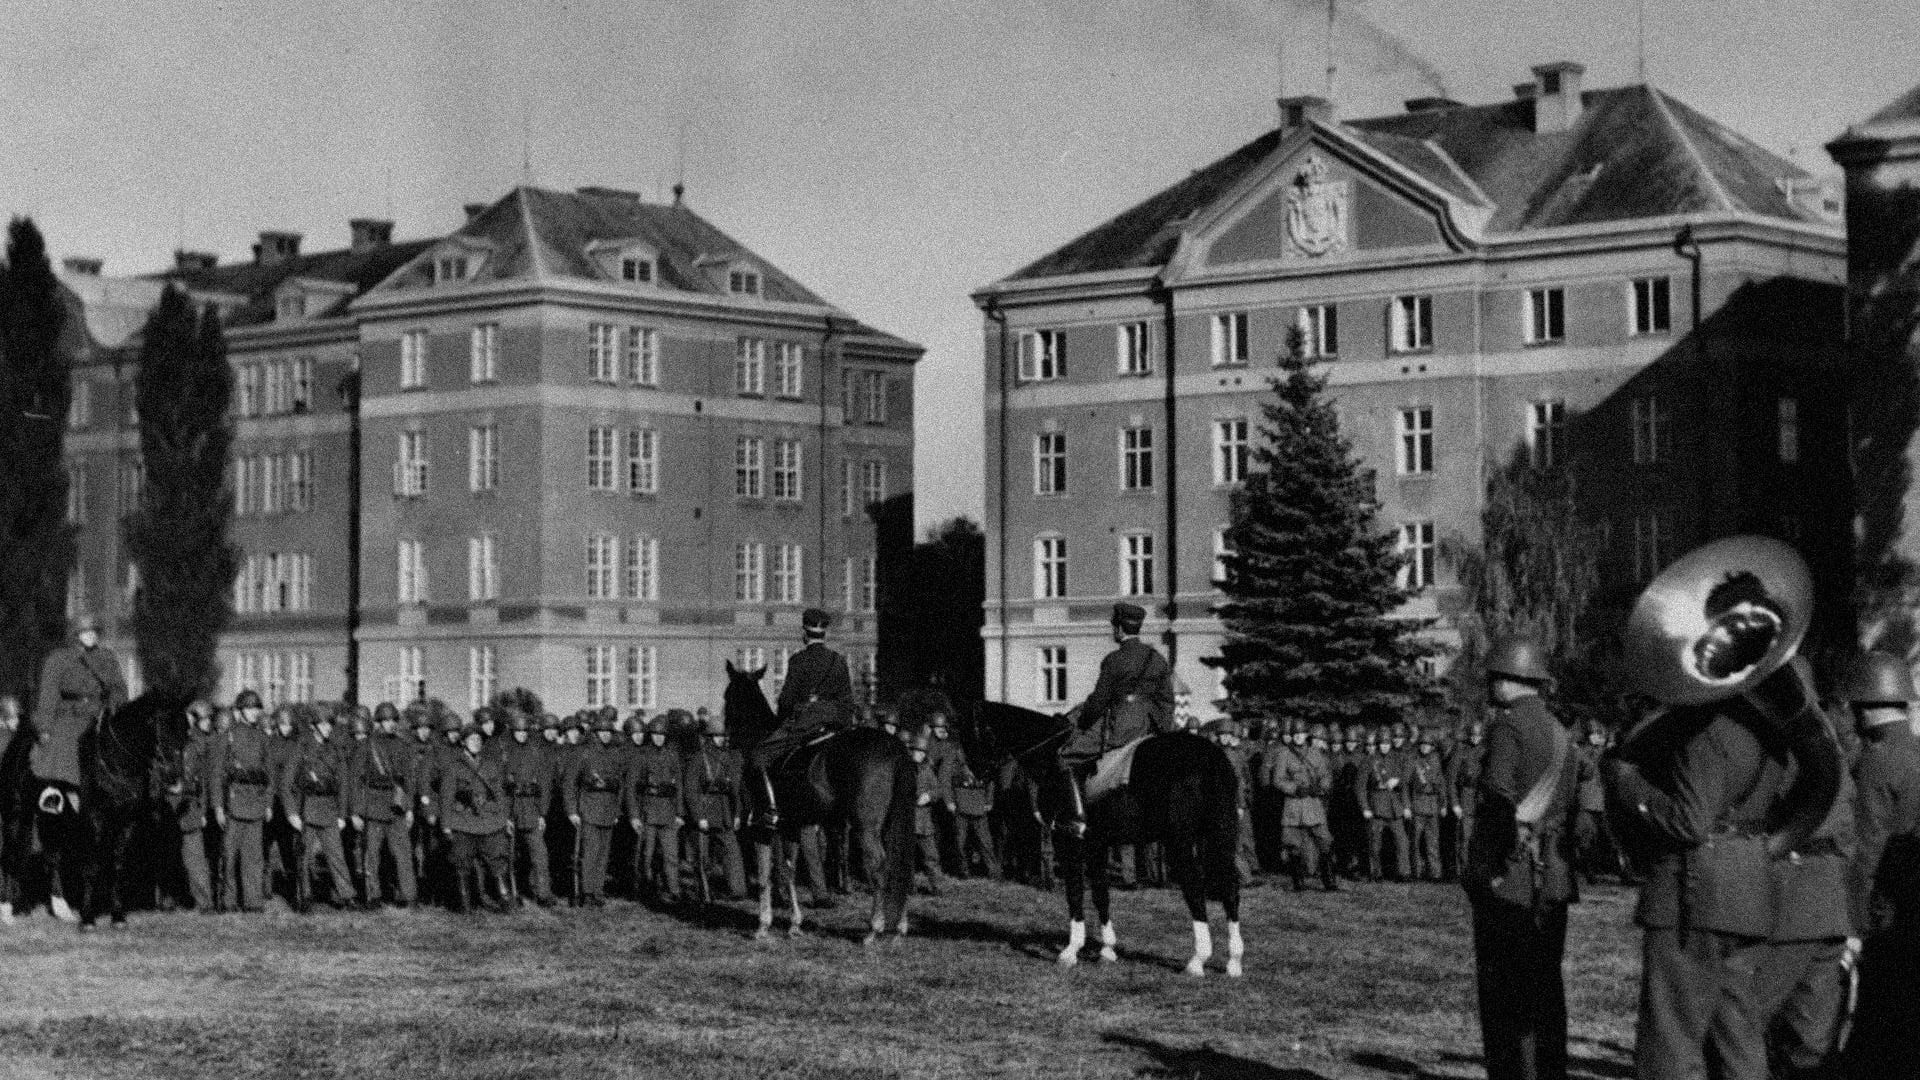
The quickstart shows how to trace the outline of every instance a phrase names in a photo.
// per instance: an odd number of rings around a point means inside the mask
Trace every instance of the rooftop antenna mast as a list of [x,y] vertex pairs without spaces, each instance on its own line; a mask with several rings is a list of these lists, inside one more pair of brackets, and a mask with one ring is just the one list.
[[676,180],[672,188],[673,204],[677,206],[682,204],[686,188],[687,158],[687,144],[689,121],[683,121],[678,132]]
[[533,162],[530,131],[531,101],[530,93],[523,95],[521,125],[521,137],[523,157],[522,166],[522,186],[532,187],[534,183]]
[[1336,70],[1334,42],[1337,0],[1328,0],[1325,41],[1325,97],[1330,103],[1333,99]]
[[1646,25],[1646,0],[1638,0],[1637,11],[1636,66],[1639,84],[1646,84],[1648,80],[1647,69]]

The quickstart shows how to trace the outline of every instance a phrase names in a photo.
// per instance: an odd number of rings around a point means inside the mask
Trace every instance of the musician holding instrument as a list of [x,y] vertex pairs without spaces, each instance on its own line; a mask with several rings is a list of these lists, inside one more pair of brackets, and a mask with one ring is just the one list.
[[1627,669],[1640,691],[1667,706],[1636,726],[1603,760],[1613,830],[1646,874],[1635,917],[1642,930],[1642,980],[1635,1052],[1636,1075],[1644,1080],[1765,1079],[1770,1076],[1764,1032],[1769,1018],[1758,978],[1781,926],[1773,863],[1809,846],[1836,804],[1844,766],[1831,728],[1816,703],[1808,665],[1794,656],[1812,613],[1812,583],[1803,561],[1786,545],[1758,537],[1735,537],[1709,544],[1676,561],[1637,600],[1624,635]]

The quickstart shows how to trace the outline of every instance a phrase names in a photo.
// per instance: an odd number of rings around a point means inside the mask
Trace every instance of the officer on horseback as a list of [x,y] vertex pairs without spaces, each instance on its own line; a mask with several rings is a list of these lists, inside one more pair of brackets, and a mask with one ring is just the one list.
[[825,728],[845,726],[851,719],[855,705],[850,671],[846,658],[824,642],[832,617],[822,609],[810,608],[803,613],[802,624],[806,646],[791,658],[776,708],[780,725],[751,752],[750,766],[755,776],[754,788],[765,801],[765,825],[777,824],[778,809],[770,773],[774,766]]
[[1079,834],[1086,830],[1084,780],[1101,754],[1149,735],[1172,731],[1175,701],[1171,666],[1164,655],[1139,637],[1146,612],[1134,603],[1115,603],[1110,620],[1115,647],[1102,661],[1096,686],[1085,702],[1065,715],[1076,731],[1059,754],[1074,797],[1068,827]]
[[99,621],[89,614],[75,619],[76,644],[55,650],[44,661],[38,683],[38,697],[32,720],[39,737],[31,752],[32,774],[49,787],[40,797],[42,812],[59,813],[63,807],[54,800],[70,804],[64,809],[79,810],[78,790],[80,783],[79,741],[84,732],[127,701],[127,689],[119,661],[111,650],[101,646]]

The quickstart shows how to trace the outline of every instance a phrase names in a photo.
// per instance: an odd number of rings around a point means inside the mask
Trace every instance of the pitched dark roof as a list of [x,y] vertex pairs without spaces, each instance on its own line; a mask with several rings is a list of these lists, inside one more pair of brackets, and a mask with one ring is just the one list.
[[[1584,92],[1582,116],[1569,131],[1535,134],[1531,100],[1449,107],[1345,122],[1340,127],[1353,138],[1418,175],[1459,202],[1493,206],[1484,231],[1489,235],[1719,210],[1805,221],[1819,220],[1787,199],[1778,182],[1809,178],[1804,170],[1650,86],[1637,85]],[[1009,276],[1008,280],[1152,267],[1163,264],[1172,253],[1185,224],[1261,167],[1284,133],[1272,130]]]
[[1869,118],[1866,122],[1870,124],[1886,123],[1920,118],[1920,84],[1908,91]]
[[274,317],[274,294],[281,284],[293,278],[317,279],[351,286],[352,291],[324,311],[309,309],[309,317],[336,313],[353,296],[365,292],[438,241],[431,239],[393,243],[360,251],[346,249],[304,254],[273,263],[248,262],[203,269],[171,269],[151,277],[172,282],[194,292],[216,292],[246,297],[245,302],[226,313],[227,326],[242,326],[271,322]]

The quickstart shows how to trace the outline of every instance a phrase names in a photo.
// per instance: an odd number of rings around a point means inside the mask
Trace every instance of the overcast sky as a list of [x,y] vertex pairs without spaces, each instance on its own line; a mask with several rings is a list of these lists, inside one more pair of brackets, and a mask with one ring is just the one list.
[[[347,218],[392,215],[403,238],[451,231],[465,202],[495,199],[522,179],[525,144],[536,183],[560,188],[594,183],[663,193],[679,169],[683,129],[689,203],[752,248],[858,316],[928,347],[918,378],[920,521],[981,512],[981,322],[967,295],[1268,128],[1277,90],[1317,92],[1324,86],[1326,6],[1297,0],[839,0],[572,0],[496,0],[72,1],[11,18],[0,42],[0,210],[38,218],[56,254],[104,257],[109,274],[158,270],[180,244],[240,260],[261,228],[301,230],[313,250],[345,245]],[[1920,80],[1920,4],[1855,0],[1648,0],[1645,41],[1650,79],[1699,109],[1814,170],[1832,169],[1821,144]],[[1566,58],[1587,64],[1589,87],[1636,82],[1637,5],[1631,0],[1341,0],[1336,25],[1335,107],[1342,116],[1376,115],[1436,89],[1470,103],[1504,99],[1535,63]]]

